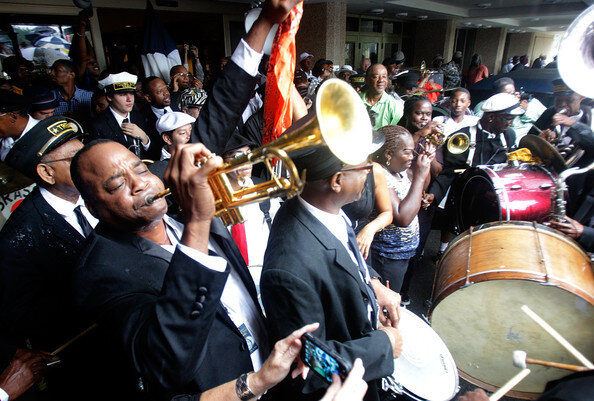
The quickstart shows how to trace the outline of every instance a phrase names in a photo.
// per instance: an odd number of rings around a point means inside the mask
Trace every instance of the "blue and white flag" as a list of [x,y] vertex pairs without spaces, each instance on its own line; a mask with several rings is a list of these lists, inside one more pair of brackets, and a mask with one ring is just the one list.
[[152,6],[150,0],[147,1],[144,38],[141,57],[145,71],[146,76],[156,76],[162,78],[165,82],[169,83],[170,79],[169,71],[173,66],[182,65],[180,55],[173,40],[166,31],[164,25],[156,15]]

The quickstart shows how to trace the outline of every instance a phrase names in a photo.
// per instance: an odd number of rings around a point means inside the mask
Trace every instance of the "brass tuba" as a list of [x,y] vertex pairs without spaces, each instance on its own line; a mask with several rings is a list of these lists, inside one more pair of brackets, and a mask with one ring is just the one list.
[[[306,116],[291,126],[281,137],[249,153],[227,162],[213,173],[209,180],[215,199],[216,217],[220,217],[225,225],[234,225],[244,221],[238,207],[276,197],[282,196],[290,198],[301,193],[305,177],[299,175],[296,167],[288,154],[297,150],[317,146],[326,146],[345,164],[355,165],[364,162],[368,155],[364,150],[370,149],[372,141],[372,127],[367,111],[359,96],[349,84],[339,79],[329,79],[320,86],[315,100],[315,114]],[[263,162],[272,176],[271,180],[235,191],[226,174],[243,167]],[[288,177],[280,177],[273,172],[272,159],[279,159],[288,173]],[[148,197],[146,202],[150,204],[160,197],[167,195],[171,191],[167,190],[159,194]]]

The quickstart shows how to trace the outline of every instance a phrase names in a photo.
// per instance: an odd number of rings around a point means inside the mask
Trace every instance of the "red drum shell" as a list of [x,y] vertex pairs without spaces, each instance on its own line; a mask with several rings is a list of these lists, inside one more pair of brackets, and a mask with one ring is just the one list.
[[525,163],[516,166],[502,164],[476,167],[466,170],[452,186],[448,202],[447,213],[451,213],[454,217],[454,232],[459,233],[465,231],[473,226],[496,221],[530,221],[543,222],[550,216],[554,186],[554,177],[543,166]]

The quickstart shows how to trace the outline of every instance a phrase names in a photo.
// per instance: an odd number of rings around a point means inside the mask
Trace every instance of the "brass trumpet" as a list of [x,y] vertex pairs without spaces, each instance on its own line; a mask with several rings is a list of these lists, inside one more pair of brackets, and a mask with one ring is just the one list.
[[[372,129],[370,119],[363,103],[353,88],[341,79],[328,79],[321,85],[316,97],[315,114],[305,117],[294,124],[278,139],[224,164],[209,177],[209,182],[215,198],[215,217],[220,217],[225,225],[234,225],[244,221],[238,208],[244,205],[261,201],[274,197],[284,196],[290,198],[301,193],[304,185],[305,176],[299,176],[297,169],[288,154],[297,150],[317,146],[326,146],[345,164],[355,165],[364,162],[368,155],[360,149],[369,149],[372,141]],[[264,163],[271,175],[272,180],[234,191],[226,174],[251,164]],[[272,159],[279,159],[288,173],[288,177],[280,177],[275,174],[271,163]],[[168,189],[160,193],[147,197],[146,202],[150,204],[160,197],[166,196],[170,193]]]
[[425,136],[426,140],[435,146],[438,147],[445,145],[448,151],[453,154],[460,154],[465,152],[470,146],[470,140],[467,134],[460,132],[454,134],[446,138],[442,131],[435,126],[427,136]]

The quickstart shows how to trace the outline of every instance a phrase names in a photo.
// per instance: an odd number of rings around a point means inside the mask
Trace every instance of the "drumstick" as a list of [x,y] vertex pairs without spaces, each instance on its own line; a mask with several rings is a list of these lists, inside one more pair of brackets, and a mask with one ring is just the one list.
[[498,400],[514,387],[521,381],[531,372],[530,369],[525,368],[513,377],[499,389],[489,397],[489,401],[496,401]]
[[59,353],[76,341],[86,334],[98,326],[95,322],[94,324],[89,327],[74,337],[58,348],[49,354],[53,356]]
[[566,340],[553,328],[545,321],[539,316],[530,309],[527,305],[522,305],[521,310],[525,313],[538,324],[557,341],[561,345],[565,348],[585,366],[590,369],[594,369],[594,365],[582,354]]
[[585,367],[569,364],[538,360],[530,358],[528,358],[526,352],[517,350],[513,352],[513,365],[522,369],[527,367],[526,364],[534,364],[561,369],[569,370],[574,371],[585,371],[590,369]]

